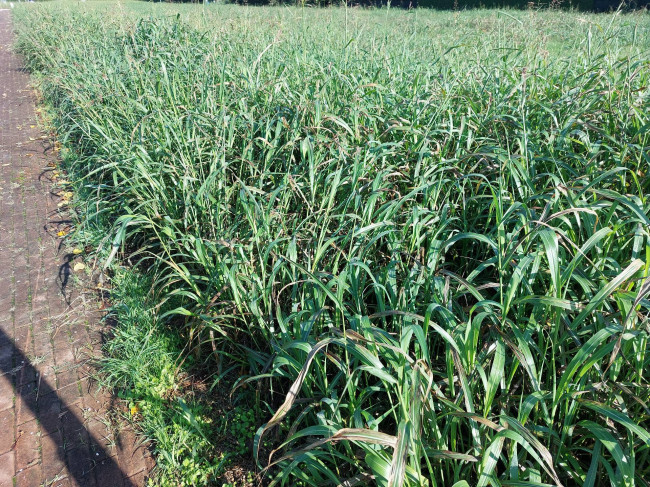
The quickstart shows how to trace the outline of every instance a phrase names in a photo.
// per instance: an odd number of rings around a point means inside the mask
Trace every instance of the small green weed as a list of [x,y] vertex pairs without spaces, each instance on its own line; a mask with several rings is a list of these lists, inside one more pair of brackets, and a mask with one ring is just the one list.
[[255,475],[251,472],[247,472],[245,478],[239,481],[223,483],[221,487],[248,487],[254,484],[256,479]]
[[250,409],[246,409],[238,405],[231,413],[231,417],[228,428],[228,431],[237,442],[237,453],[243,455],[247,452],[252,452],[252,444],[255,433],[258,427],[255,412]]

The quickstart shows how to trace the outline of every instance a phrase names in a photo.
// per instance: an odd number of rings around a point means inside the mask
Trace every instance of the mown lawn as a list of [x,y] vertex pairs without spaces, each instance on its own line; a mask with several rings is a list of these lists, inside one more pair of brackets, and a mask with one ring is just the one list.
[[647,13],[600,15],[544,10],[451,12],[95,2],[73,3],[48,2],[15,8],[19,46],[35,76],[63,147],[62,159],[74,196],[69,204],[78,221],[73,240],[91,250],[110,279],[117,326],[102,365],[104,383],[118,389],[144,434],[152,438],[159,466],[151,485],[249,485],[256,473],[265,484],[417,486],[646,485],[650,474],[649,346],[650,186],[650,17]]

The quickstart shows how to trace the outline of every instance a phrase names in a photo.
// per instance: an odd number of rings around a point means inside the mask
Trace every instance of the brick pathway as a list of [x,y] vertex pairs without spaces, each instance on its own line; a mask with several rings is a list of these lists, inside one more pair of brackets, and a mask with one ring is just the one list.
[[73,486],[116,487],[143,486],[150,462],[146,450],[127,428],[116,431],[108,420],[112,397],[97,393],[96,388],[88,378],[90,358],[97,354],[101,329],[91,294],[63,298],[59,269],[65,258],[58,252],[57,225],[65,225],[64,217],[58,213],[57,199],[50,191],[49,178],[53,156],[46,151],[47,144],[36,127],[33,94],[28,88],[29,76],[21,70],[20,60],[9,50],[12,39],[10,12],[4,9],[0,14],[0,487]]

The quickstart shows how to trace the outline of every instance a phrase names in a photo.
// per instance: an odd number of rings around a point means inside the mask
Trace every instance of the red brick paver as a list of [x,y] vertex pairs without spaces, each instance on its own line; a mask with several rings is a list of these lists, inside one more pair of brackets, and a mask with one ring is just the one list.
[[28,88],[29,77],[21,68],[20,59],[10,50],[13,39],[10,12],[4,9],[0,14],[0,487],[74,486],[113,487],[142,486],[150,463],[146,449],[138,443],[133,432],[126,429],[116,432],[105,417],[113,398],[106,394],[99,394],[87,376],[89,369],[88,362],[99,350],[101,326],[91,303],[84,295],[63,296],[59,270],[64,261],[58,250],[57,225],[65,224],[65,217],[58,212],[57,197],[52,194],[49,178],[53,156],[47,153],[45,139],[36,127],[33,92]]

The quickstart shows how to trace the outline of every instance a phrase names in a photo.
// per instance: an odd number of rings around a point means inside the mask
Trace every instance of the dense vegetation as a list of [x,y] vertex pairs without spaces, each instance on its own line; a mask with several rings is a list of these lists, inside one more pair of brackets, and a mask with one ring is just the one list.
[[[264,478],[291,485],[645,485],[650,475],[649,345],[650,191],[650,18],[646,15],[587,15],[553,12],[482,11],[457,13],[270,8],[66,4],[52,3],[18,8],[19,44],[49,103],[75,196],[71,204],[80,217],[76,238],[94,248],[112,274],[118,326],[104,362],[105,380],[131,401],[145,432],[157,441],[160,485],[218,484],[232,454],[254,456]],[[216,396],[232,393],[240,402],[225,424]],[[232,450],[222,446],[229,434],[243,441]]]
[[[342,6],[355,7],[409,8],[428,8],[440,10],[463,10],[467,9],[488,8],[542,9],[548,8],[557,9],[572,9],[595,12],[609,12],[619,10],[627,11],[637,9],[648,8],[650,0],[548,0],[544,1],[534,0],[349,0],[343,1],[337,0],[229,0],[229,3],[235,3],[243,5],[288,5],[318,7]],[[205,3],[201,0],[180,0],[195,3]],[[211,3],[210,0],[206,0],[206,3]]]

